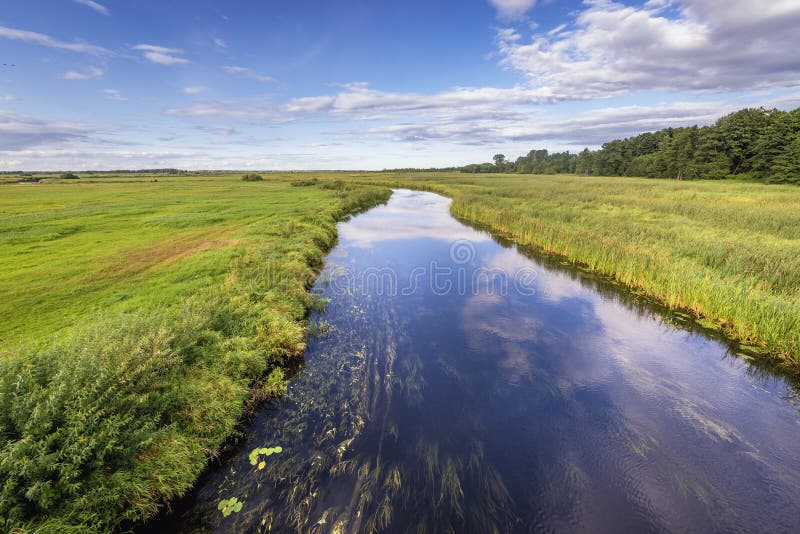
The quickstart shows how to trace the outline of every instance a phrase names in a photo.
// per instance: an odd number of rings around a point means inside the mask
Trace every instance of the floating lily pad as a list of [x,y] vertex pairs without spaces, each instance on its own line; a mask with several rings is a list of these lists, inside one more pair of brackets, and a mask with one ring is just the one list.
[[233,513],[237,513],[240,512],[243,506],[243,502],[239,501],[237,497],[230,497],[232,498],[221,500],[218,505],[218,508],[222,513],[224,517],[227,517]]
[[281,446],[274,446],[276,447],[257,448],[253,449],[249,454],[249,458],[250,464],[254,466],[258,465],[260,470],[264,468],[259,464],[264,462],[260,460],[259,456],[271,456],[272,454],[281,453],[283,450]]

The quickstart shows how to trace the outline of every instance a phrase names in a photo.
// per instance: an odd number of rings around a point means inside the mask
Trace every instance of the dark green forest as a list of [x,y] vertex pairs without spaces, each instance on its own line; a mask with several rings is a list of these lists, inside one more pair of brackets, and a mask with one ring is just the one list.
[[546,150],[533,150],[511,162],[502,154],[494,155],[494,163],[472,164],[460,168],[461,172],[484,173],[496,172],[542,174],[571,173],[582,175],[633,176],[683,180],[702,179],[755,179],[773,183],[800,183],[800,108],[788,112],[761,108],[741,110],[721,118],[713,125],[701,127],[666,128],[661,130],[603,144],[601,149],[594,151],[586,149],[577,154],[568,152],[550,153]]

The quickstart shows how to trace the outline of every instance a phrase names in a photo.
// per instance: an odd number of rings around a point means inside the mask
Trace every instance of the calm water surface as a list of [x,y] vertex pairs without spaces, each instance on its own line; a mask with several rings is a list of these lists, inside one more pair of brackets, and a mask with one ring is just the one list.
[[[796,386],[769,372],[756,372],[724,344],[666,321],[664,316],[575,273],[542,265],[451,218],[448,200],[435,194],[398,190],[388,203],[340,225],[340,240],[314,290],[329,301],[325,310],[311,317],[317,334],[310,340],[304,365],[283,399],[269,403],[257,413],[237,449],[202,478],[196,490],[175,505],[174,511],[147,526],[148,530],[277,532],[648,532],[797,532],[800,527],[800,419]],[[216,505],[233,496],[243,503],[241,511],[225,517]],[[281,453],[251,457],[253,448],[281,446]]]

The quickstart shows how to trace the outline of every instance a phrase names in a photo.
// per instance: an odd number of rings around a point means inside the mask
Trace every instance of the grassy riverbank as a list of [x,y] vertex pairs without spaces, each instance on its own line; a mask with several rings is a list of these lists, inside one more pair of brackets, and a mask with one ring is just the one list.
[[304,316],[312,303],[306,289],[321,266],[324,252],[336,241],[335,221],[388,199],[387,189],[370,187],[294,187],[287,181],[242,182],[237,175],[216,177],[135,178],[102,176],[72,184],[0,185],[0,259],[5,267],[0,275],[0,475],[0,530],[104,530],[154,515],[160,504],[189,489],[209,458],[234,431],[250,401],[282,388],[282,366],[303,352],[305,337]]
[[800,188],[731,181],[690,181],[564,176],[498,175],[481,176],[454,173],[386,174],[374,175],[373,180],[435,190],[453,198],[451,213],[467,221],[478,223],[521,244],[563,256],[613,278],[623,284],[674,309],[689,311],[705,325],[721,330],[759,352],[768,352],[782,359],[789,367],[800,368]]

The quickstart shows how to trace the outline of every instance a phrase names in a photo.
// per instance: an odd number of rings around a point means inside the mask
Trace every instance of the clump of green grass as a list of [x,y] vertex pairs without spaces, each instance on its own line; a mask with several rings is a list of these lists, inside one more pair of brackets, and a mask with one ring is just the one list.
[[317,177],[305,180],[296,180],[291,182],[292,187],[307,187],[314,186],[319,184],[319,180]]
[[[147,194],[153,185],[145,180],[124,186],[78,185],[61,194],[46,186],[11,190],[29,202],[13,206],[11,220],[4,219],[0,229],[39,237],[9,242],[10,251],[33,246],[28,261],[15,259],[0,281],[0,290],[12,298],[2,302],[2,315],[22,314],[22,325],[0,359],[0,530],[62,530],[74,527],[103,531],[153,516],[161,504],[189,490],[211,454],[234,432],[253,395],[279,393],[283,382],[282,368],[305,350],[305,314],[312,301],[306,290],[316,274],[324,251],[336,241],[335,223],[350,214],[388,199],[386,188],[351,188],[345,196],[314,188],[299,191],[282,182],[268,183],[257,199],[238,180],[211,181],[158,183],[161,190]],[[164,210],[196,210],[204,203],[222,213],[221,222],[198,218],[202,228],[176,231],[168,226],[148,226],[136,222],[162,213],[161,206],[147,202],[150,197],[171,197]],[[67,257],[52,266],[77,302],[73,307],[48,285],[34,283],[38,275],[30,266],[59,253]],[[132,299],[99,313],[84,310],[87,304],[119,291],[130,292]],[[30,319],[53,308],[60,314],[62,331],[48,335],[47,326]],[[52,240],[53,230],[39,231],[42,224],[58,228],[77,227],[81,230]],[[105,208],[85,208],[87,197],[106,202]],[[289,236],[280,231],[290,220],[295,227]],[[27,280],[19,292],[8,280]],[[209,234],[219,233],[221,241],[209,246]],[[159,240],[172,232],[174,242]],[[202,270],[210,263],[214,269],[207,275]],[[79,266],[66,265],[71,256]],[[26,322],[36,326],[26,333]]]

